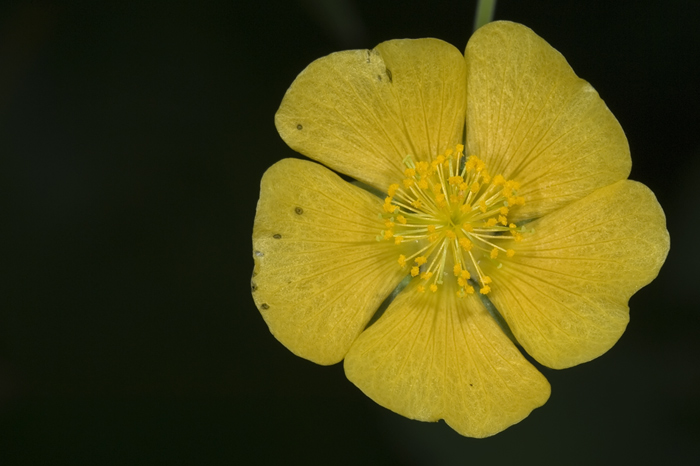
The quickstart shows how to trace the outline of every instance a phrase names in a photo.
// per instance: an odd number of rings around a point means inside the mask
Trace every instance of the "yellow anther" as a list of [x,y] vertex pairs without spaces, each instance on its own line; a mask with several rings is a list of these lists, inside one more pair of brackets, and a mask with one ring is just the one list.
[[423,264],[427,263],[427,257],[424,256],[420,256],[415,259],[415,263],[420,266],[421,265],[425,265]]
[[417,291],[423,293],[425,292],[425,287],[422,285],[418,285],[417,287]]
[[459,285],[463,287],[467,285],[467,281],[464,278],[460,277],[457,280]]
[[479,203],[479,208],[482,213],[485,213],[488,209],[485,200],[482,199]]
[[473,227],[470,223],[466,222],[462,225],[462,229],[467,232],[473,232]]
[[456,194],[451,194],[449,199],[452,204],[457,204],[461,200],[461,196],[455,195]]
[[439,239],[439,235],[438,233],[434,233],[430,235],[429,236],[428,238],[431,243],[436,241]]
[[428,182],[424,179],[422,179],[418,181],[418,187],[423,190],[427,190],[429,186]]
[[512,223],[510,223],[509,226],[510,229],[515,229],[517,228],[516,224]]
[[515,251],[512,249],[508,249],[506,252],[508,258],[513,257],[515,255]]
[[459,276],[462,270],[460,264],[455,264],[453,268],[453,272],[455,276]]
[[399,185],[397,184],[391,184],[388,189],[387,194],[390,196],[388,197],[393,197],[398,189],[399,189]]
[[446,159],[445,159],[444,155],[439,155],[435,160],[436,163],[437,161],[437,164],[441,164],[445,162]]
[[514,237],[515,241],[520,241],[522,240],[522,236],[516,229],[516,225],[511,223],[509,226],[511,235]]
[[429,233],[434,233],[436,228],[436,226],[434,225],[429,225],[428,224],[427,229]]
[[493,259],[497,258],[499,251],[497,248],[493,248],[490,253],[490,257]]
[[403,184],[405,188],[410,188],[415,182],[415,180],[411,178],[407,178],[403,180]]
[[436,284],[431,284],[430,286],[430,290],[433,292],[437,292],[438,288]]
[[480,186],[478,182],[474,181],[470,187],[470,191],[475,194],[480,190]]
[[436,194],[440,193],[442,190],[442,185],[438,183],[433,185],[432,188],[433,193]]
[[388,228],[392,228],[396,225],[390,220],[386,220],[385,223],[385,227]]
[[399,245],[404,239],[404,237],[400,236],[396,236],[395,239],[395,245]]
[[450,185],[458,185],[464,182],[462,176],[450,176],[448,180]]
[[411,276],[413,277],[417,277],[415,276],[419,275],[419,267],[415,266],[411,268]]
[[464,145],[460,144],[457,144],[456,146],[456,150],[458,153],[462,153],[464,149]]
[[499,211],[501,215],[507,216],[505,215],[507,215],[509,211],[508,207],[504,206],[502,207],[501,207]]
[[463,182],[459,184],[459,190],[462,191],[467,191],[469,189],[469,185],[467,183]]
[[396,217],[396,220],[400,223],[405,225],[407,222],[406,218],[402,215],[400,215]]
[[504,185],[506,182],[505,178],[501,175],[500,174],[493,177],[492,184],[496,186]]
[[471,241],[470,241],[466,238],[463,237],[459,239],[459,243],[462,248],[466,251],[470,251],[472,249],[473,245]]
[[516,181],[512,180],[508,180],[505,184],[506,187],[511,189],[516,190],[520,189],[520,183],[519,183]]
[[492,283],[492,282],[491,278],[487,276],[483,276],[482,280],[482,284],[486,285],[487,284]]
[[456,235],[453,230],[448,230],[445,232],[445,236],[451,240],[452,240],[456,239]]
[[401,254],[398,259],[398,262],[399,264],[402,268],[406,266],[406,259],[405,255]]
[[433,275],[433,273],[431,272],[423,272],[420,276],[421,279],[426,280],[430,279]]
[[489,218],[485,223],[485,224],[487,227],[491,227],[495,226],[497,222],[496,218]]
[[482,179],[483,183],[488,184],[491,180],[491,176],[487,173],[489,172],[484,171],[482,174]]
[[416,162],[416,170],[420,175],[424,175],[428,173],[429,169],[429,165],[426,161]]
[[387,240],[393,237],[394,233],[393,230],[389,229],[384,231],[384,239],[388,239]]
[[447,205],[445,201],[445,195],[441,193],[438,193],[435,197],[436,202],[437,206],[441,207],[445,207]]
[[466,213],[472,210],[472,206],[468,204],[462,204],[464,205],[460,206],[460,212],[462,213]]
[[484,286],[479,290],[482,295],[487,295],[491,290],[492,289],[488,286]]
[[417,199],[413,201],[412,200],[411,204],[414,208],[419,209],[422,207],[422,201],[421,203],[420,199]]
[[460,274],[460,277],[466,280],[467,280],[472,277],[471,276],[467,270],[463,270]]
[[389,213],[393,213],[398,207],[399,206],[392,205],[388,203],[385,203],[383,206],[384,210]]
[[499,215],[498,220],[498,222],[505,226],[508,222],[506,217],[502,215]]
[[415,176],[415,169],[411,168],[408,168],[404,170],[404,174],[405,176],[410,178]]
[[469,286],[465,288],[465,292],[468,294],[473,294],[475,290],[474,289],[472,286]]

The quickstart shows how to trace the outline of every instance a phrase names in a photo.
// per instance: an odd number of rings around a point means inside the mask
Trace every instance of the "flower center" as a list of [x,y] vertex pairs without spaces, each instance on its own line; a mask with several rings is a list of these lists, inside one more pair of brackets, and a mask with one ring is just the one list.
[[424,281],[417,288],[424,293],[428,287],[434,293],[447,277],[452,277],[458,284],[458,296],[474,293],[474,285],[478,285],[481,294],[488,294],[491,290],[492,279],[483,273],[480,263],[483,259],[495,261],[502,254],[512,258],[516,251],[501,246],[511,241],[520,242],[524,230],[508,220],[509,211],[513,206],[524,205],[524,199],[516,194],[520,184],[501,175],[491,176],[486,169],[485,163],[474,155],[467,157],[463,154],[464,146],[460,144],[454,150],[450,149],[430,162],[414,162],[410,155],[404,159],[406,167],[402,183],[390,185],[384,202],[382,215],[386,227],[376,239],[392,241],[397,245],[411,241],[417,245],[416,252],[410,255],[400,254],[397,262],[402,269],[409,267],[411,276]]

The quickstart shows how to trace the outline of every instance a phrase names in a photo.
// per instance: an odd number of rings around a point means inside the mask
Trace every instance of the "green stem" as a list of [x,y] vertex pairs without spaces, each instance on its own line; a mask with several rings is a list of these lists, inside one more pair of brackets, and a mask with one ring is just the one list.
[[475,18],[474,23],[474,31],[493,20],[494,13],[496,4],[496,0],[479,0],[477,6]]

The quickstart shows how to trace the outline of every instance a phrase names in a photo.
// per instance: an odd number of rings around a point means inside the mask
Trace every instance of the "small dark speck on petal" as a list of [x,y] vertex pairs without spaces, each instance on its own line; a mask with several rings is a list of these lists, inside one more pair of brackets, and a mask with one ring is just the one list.
[[274,233],[273,238],[277,239],[281,239],[282,237],[282,235],[280,234],[275,234]]
[[269,309],[269,305],[265,303],[262,303],[261,306],[262,309],[265,310]]
[[258,287],[257,287],[256,283],[251,281],[251,291],[253,292],[257,291]]
[[255,256],[259,257],[263,257],[265,255],[260,251],[256,251],[254,252]]
[[389,82],[393,82],[392,74],[391,70],[387,68],[386,71],[387,76],[389,80]]
[[302,130],[303,128],[304,127],[300,124],[298,124],[297,127],[298,130]]
[[303,209],[300,207],[296,207],[295,209],[295,213],[299,215],[303,214]]
[[377,75],[378,80],[381,81],[382,81],[381,75]]

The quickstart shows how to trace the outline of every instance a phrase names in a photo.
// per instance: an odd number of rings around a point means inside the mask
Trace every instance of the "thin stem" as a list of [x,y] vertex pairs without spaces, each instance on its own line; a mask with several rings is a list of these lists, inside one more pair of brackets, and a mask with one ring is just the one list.
[[477,6],[475,18],[474,23],[474,31],[475,31],[482,26],[492,21],[494,14],[496,4],[496,0],[479,0]]

